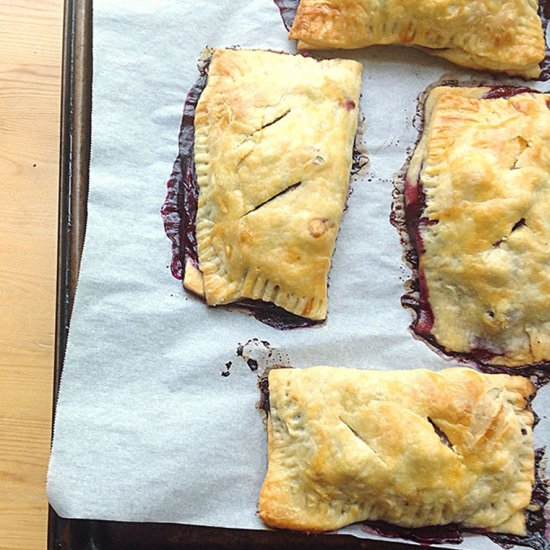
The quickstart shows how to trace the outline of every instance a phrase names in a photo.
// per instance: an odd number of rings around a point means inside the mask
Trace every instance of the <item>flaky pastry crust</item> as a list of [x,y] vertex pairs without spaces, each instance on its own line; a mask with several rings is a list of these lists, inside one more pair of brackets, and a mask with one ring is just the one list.
[[299,49],[356,48],[379,44],[400,44],[420,47],[427,52],[467,67],[502,72],[532,78],[538,77],[540,73],[539,64],[545,57],[545,43],[537,0],[386,0],[382,2],[378,0],[301,0],[289,37],[298,40]]
[[407,176],[409,186],[420,183],[425,194],[426,206],[420,231],[422,249],[419,260],[419,269],[425,278],[434,322],[431,332],[439,344],[451,351],[468,353],[477,348],[494,354],[493,363],[514,366],[550,361],[550,186],[550,94],[523,93],[506,98],[483,99],[489,88],[440,87],[433,90],[427,100],[425,130],[421,141],[414,154]]
[[528,406],[528,398],[535,389],[527,378],[504,375],[488,375],[464,368],[454,368],[436,372],[425,370],[397,371],[370,371],[325,367],[306,369],[277,369],[269,373],[270,413],[268,428],[268,469],[259,500],[259,516],[270,526],[311,532],[333,530],[354,522],[381,520],[406,527],[459,523],[464,526],[520,535],[525,533],[525,511],[530,502],[534,478],[533,415]]
[[203,277],[203,288],[193,272],[192,290],[203,289],[208,305],[220,305],[247,298],[272,302],[292,313],[315,320],[325,319],[327,310],[327,277],[347,195],[357,121],[362,66],[352,60],[323,60],[254,50],[215,50],[210,66],[207,85],[198,104],[195,121],[195,160],[200,192],[196,222],[199,264]]

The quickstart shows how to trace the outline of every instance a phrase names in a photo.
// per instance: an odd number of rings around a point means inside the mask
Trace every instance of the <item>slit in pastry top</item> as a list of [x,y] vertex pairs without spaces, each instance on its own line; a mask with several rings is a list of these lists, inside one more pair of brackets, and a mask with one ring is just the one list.
[[383,44],[398,44],[418,47],[431,54],[470,68],[500,72],[536,79],[541,73],[540,63],[545,59],[545,40],[542,21],[538,13],[539,5],[538,0],[386,0],[382,2],[378,0],[301,0],[288,38],[298,40],[298,49],[326,49],[333,48],[350,49]]
[[215,49],[209,68],[207,85],[200,98],[195,115],[195,162],[199,192],[196,228],[199,266],[186,265],[184,286],[203,296],[209,305],[216,306],[248,299],[270,302],[293,314],[313,320],[324,320],[327,313],[327,278],[347,196],[357,122],[362,66],[352,60],[321,60],[266,51]]

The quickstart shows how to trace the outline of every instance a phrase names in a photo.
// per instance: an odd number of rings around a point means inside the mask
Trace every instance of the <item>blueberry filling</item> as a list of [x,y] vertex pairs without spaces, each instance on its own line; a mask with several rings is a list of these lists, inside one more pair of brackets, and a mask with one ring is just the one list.
[[286,28],[289,32],[293,24],[300,1],[301,0],[273,0],[279,9],[283,23]]
[[207,84],[207,72],[211,57],[199,65],[200,76],[189,92],[185,101],[178,142],[179,153],[174,163],[172,173],[167,184],[167,194],[161,212],[163,218],[165,231],[172,243],[172,255],[171,270],[173,277],[183,281],[186,260],[190,260],[194,266],[198,268],[198,258],[195,225],[199,192],[196,175],[194,159],[194,121],[196,109],[201,95]]
[[546,41],[546,36],[550,19],[550,0],[539,0],[539,4],[538,13],[541,18],[545,40],[545,57],[541,64],[541,74],[539,78],[540,81],[546,81],[550,80],[550,44]]
[[527,93],[539,93],[538,91],[531,89],[527,87],[519,87],[504,85],[499,86],[494,86],[487,92],[482,96],[482,99],[497,99],[502,98],[506,99],[520,94]]

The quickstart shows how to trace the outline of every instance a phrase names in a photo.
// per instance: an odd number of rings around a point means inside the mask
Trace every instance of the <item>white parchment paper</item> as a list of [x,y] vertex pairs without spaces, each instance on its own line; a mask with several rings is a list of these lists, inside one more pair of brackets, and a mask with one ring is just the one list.
[[[389,224],[393,179],[418,136],[411,124],[419,92],[446,73],[461,79],[474,74],[412,49],[387,47],[331,54],[354,58],[364,63],[362,111],[366,118],[365,142],[370,158],[370,172],[355,181],[338,240],[330,277],[328,321],[321,327],[284,331],[273,329],[240,312],[209,308],[187,295],[169,271],[171,252],[159,212],[166,193],[166,183],[178,152],[178,135],[185,96],[197,77],[197,59],[204,46],[239,46],[294,51],[272,0],[222,0],[201,3],[189,0],[94,0],[93,133],[87,235],[55,421],[55,434],[48,478],[48,496],[55,510],[63,517],[128,521],[171,522],[240,528],[264,528],[256,514],[259,491],[266,468],[266,432],[255,406],[258,399],[255,374],[234,354],[238,344],[259,337],[286,354],[295,368],[321,364],[378,369],[444,368],[452,365],[408,333],[412,315],[399,304],[409,273],[401,261],[403,251],[397,230]],[[462,547],[481,549],[494,546],[487,538],[469,536]],[[536,431],[537,444],[547,441],[548,425],[545,415]],[[541,392],[534,405],[542,416],[548,398]],[[234,361],[228,377],[221,376],[227,361]],[[362,535],[357,528],[345,530]]]

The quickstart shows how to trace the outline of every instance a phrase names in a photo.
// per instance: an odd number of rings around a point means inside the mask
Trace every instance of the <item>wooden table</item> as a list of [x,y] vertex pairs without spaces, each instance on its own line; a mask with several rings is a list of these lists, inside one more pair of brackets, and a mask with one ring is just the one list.
[[45,549],[47,534],[47,503],[45,495],[45,478],[50,445],[52,398],[55,304],[60,108],[63,3],[59,0],[5,0],[0,3],[0,549]]

